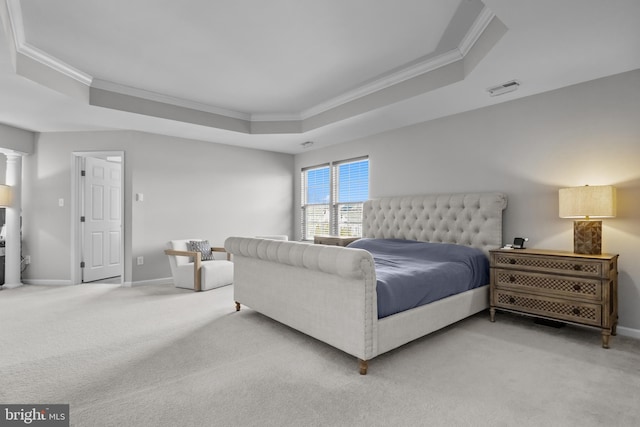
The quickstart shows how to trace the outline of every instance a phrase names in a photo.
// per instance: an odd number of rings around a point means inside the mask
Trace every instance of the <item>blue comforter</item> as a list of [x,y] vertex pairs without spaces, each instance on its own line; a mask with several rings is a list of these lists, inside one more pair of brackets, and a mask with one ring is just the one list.
[[489,280],[489,266],[487,257],[481,250],[461,245],[438,243],[431,243],[397,239],[360,239],[350,244],[349,247],[365,249],[372,254],[376,266],[378,319],[413,308],[487,284]]

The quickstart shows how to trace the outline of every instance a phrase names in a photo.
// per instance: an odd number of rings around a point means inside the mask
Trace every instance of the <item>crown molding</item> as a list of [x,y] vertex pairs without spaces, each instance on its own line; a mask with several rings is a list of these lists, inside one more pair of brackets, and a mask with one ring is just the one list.
[[19,53],[24,55],[50,68],[87,86],[91,85],[93,78],[92,76],[77,69],[65,63],[35,47],[25,42],[16,49]]
[[21,8],[19,0],[6,0],[6,4],[9,17],[9,21],[11,26],[11,30],[14,38],[16,50],[19,45],[23,44],[25,39],[24,35],[24,31],[22,15]]
[[22,12],[19,0],[7,0],[7,7],[9,14],[9,19],[15,43],[15,47],[17,52],[85,85],[90,86],[93,79],[90,75],[81,71],[37,48],[26,42],[25,37]]
[[438,54],[432,54],[398,68],[331,99],[299,112],[277,114],[245,113],[198,102],[127,86],[95,78],[88,74],[71,66],[28,43],[25,39],[24,26],[20,0],[6,0],[11,28],[17,52],[42,64],[87,86],[124,95],[132,96],[148,100],[251,122],[300,122],[346,104],[445,66],[464,58],[496,15],[485,6],[476,18],[456,49]]
[[485,30],[491,21],[495,17],[495,13],[485,6],[477,17],[467,33],[459,44],[458,48],[463,56],[466,56],[469,51],[473,46]]
[[458,49],[455,49],[450,51],[417,63],[387,75],[357,88],[301,112],[302,119],[306,119],[317,115],[329,110],[387,88],[403,82],[417,76],[452,63],[463,58]]
[[407,66],[343,94],[301,112],[300,115],[302,119],[306,119],[360,98],[387,88],[454,62],[464,58],[484,31],[495,15],[486,5],[477,17],[457,48],[451,50],[435,56],[431,56],[411,65]]

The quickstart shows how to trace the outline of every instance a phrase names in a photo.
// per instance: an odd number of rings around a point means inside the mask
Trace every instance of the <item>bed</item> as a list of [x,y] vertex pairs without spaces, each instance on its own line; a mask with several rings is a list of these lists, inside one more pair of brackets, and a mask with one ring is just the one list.
[[[234,296],[237,311],[243,305],[339,349],[357,358],[361,375],[367,373],[369,361],[377,356],[488,308],[488,286],[484,285],[405,310],[381,317],[378,312],[377,276],[374,256],[354,242],[353,247],[326,246],[300,242],[238,237],[229,237],[225,242],[225,249],[234,256]],[[363,239],[395,239],[460,245],[478,249],[488,258],[488,250],[502,246],[502,213],[508,201],[503,193],[458,193],[429,195],[379,198],[365,202],[363,209]]]

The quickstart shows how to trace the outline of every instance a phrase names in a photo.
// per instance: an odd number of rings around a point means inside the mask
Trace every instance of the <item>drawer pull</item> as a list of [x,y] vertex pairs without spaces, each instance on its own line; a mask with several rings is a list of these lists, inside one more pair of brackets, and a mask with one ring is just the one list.
[[580,310],[578,308],[574,308],[572,311],[574,315],[580,315]]
[[579,284],[575,284],[577,285],[573,285],[575,286],[573,287],[575,291],[579,291],[581,290],[581,286]]
[[515,298],[513,297],[509,297],[509,303],[513,303],[511,304],[515,303]]
[[516,281],[516,278],[515,277],[511,275],[510,277],[509,275],[509,281],[512,283]]
[[580,265],[574,265],[574,270],[579,271],[583,270],[582,269],[582,266]]
[[516,260],[514,259],[509,259],[509,263],[512,264],[516,264]]

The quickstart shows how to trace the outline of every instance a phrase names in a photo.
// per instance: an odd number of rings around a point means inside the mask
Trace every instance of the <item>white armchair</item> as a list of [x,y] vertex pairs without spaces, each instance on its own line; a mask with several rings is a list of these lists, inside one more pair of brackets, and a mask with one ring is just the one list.
[[[185,239],[183,240],[173,240],[168,243],[165,252],[168,256],[174,284],[177,287],[199,291],[208,290],[232,284],[233,282],[233,264],[230,260],[230,254],[227,253],[227,260],[212,259],[214,260],[202,260],[202,251],[188,251],[188,242],[193,241],[202,241],[202,239]],[[211,252],[226,252],[223,248],[211,247]]]

